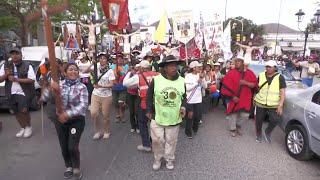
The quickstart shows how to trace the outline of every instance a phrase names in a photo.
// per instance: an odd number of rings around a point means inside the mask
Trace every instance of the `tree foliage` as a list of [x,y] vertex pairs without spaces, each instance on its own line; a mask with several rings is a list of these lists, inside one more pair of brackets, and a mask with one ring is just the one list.
[[[0,19],[1,25],[0,23],[1,30],[11,30],[15,32],[20,38],[23,46],[27,44],[27,35],[30,30],[35,31],[35,26],[39,24],[40,20],[36,21],[30,23],[25,21],[25,17],[27,15],[41,10],[40,3],[41,0],[0,0],[0,11],[5,12],[5,16]],[[93,11],[94,3],[96,3],[98,7],[100,14],[101,12],[100,0],[69,0],[70,8],[69,10],[63,13],[60,13],[51,17],[52,22],[59,24],[60,20],[80,20],[81,17],[86,17],[90,16]],[[50,6],[58,6],[62,4],[63,0],[48,0],[48,4],[50,9]]]
[[[232,40],[235,41],[236,41],[236,35],[239,34],[245,37],[245,39],[243,43],[254,42],[252,43],[258,45],[262,43],[264,43],[260,40],[265,33],[262,25],[256,25],[253,21],[240,16],[238,17],[226,19],[228,20],[224,22],[224,27],[226,27],[227,23],[231,22],[231,32]],[[236,21],[239,20],[243,22],[243,33],[242,30],[241,23],[238,21]],[[251,36],[252,33],[254,35],[253,39],[250,38]],[[238,19],[236,20],[233,19]]]

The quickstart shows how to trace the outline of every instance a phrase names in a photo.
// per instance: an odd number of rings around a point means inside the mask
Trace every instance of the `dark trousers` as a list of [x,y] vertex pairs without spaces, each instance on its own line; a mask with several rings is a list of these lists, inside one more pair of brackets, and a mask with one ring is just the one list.
[[262,134],[262,127],[263,123],[267,116],[269,117],[269,122],[268,126],[265,131],[268,134],[270,134],[277,125],[280,122],[281,118],[278,114],[277,116],[276,109],[274,108],[264,108],[256,106],[256,122],[255,120],[256,130],[257,136],[261,136]]
[[60,145],[65,164],[66,167],[79,168],[80,168],[80,160],[79,143],[81,135],[84,129],[85,123],[85,117],[81,116],[79,118],[73,119],[68,122],[64,124],[59,123],[61,122],[55,121],[55,125]]
[[87,86],[88,94],[88,101],[90,105],[91,103],[91,97],[93,89],[93,86],[91,82],[90,78],[82,78],[80,79],[83,84],[85,84],[86,88]]
[[146,116],[146,111],[142,109],[141,108],[140,106],[139,109],[139,116],[138,121],[140,133],[142,141],[142,145],[145,147],[151,147],[151,143],[150,138],[148,127],[148,121],[149,121],[147,117]]
[[138,129],[137,114],[138,98],[140,98],[136,95],[133,95],[128,93],[127,96],[127,103],[129,108],[129,112],[131,127],[131,129]]
[[[188,136],[192,136],[192,129],[193,131],[193,132],[197,133],[200,119],[201,117],[201,103],[196,103],[198,104],[187,104],[186,124],[185,130],[185,134]],[[193,114],[192,118],[191,119],[188,115],[191,111]]]

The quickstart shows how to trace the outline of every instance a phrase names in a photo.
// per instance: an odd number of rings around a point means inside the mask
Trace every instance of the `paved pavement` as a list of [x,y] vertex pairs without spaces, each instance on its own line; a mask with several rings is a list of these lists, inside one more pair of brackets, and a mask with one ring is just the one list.
[[[260,143],[255,142],[254,127],[252,119],[244,123],[244,135],[241,137],[231,138],[226,130],[226,123],[222,109],[218,109],[204,116],[204,123],[201,127],[197,136],[190,140],[186,138],[181,127],[176,154],[176,168],[172,171],[167,171],[164,166],[160,171],[154,172],[152,168],[153,157],[151,153],[144,153],[136,151],[136,147],[140,142],[139,134],[130,134],[128,122],[117,125],[112,117],[111,130],[112,134],[110,140],[92,141],[92,123],[88,119],[80,145],[81,157],[81,166],[83,170],[85,180],[126,180],[175,179],[179,180],[192,179],[228,179],[232,180],[255,179],[297,179],[320,180],[320,160],[316,159],[306,162],[296,161],[287,155],[284,144],[284,133],[278,128],[274,131],[272,144]],[[55,130],[52,123],[45,117],[45,135],[41,135],[41,111],[32,113],[34,136],[29,139],[16,139],[14,135],[18,129],[17,123],[9,113],[1,112],[0,117],[4,122],[2,131],[0,135],[0,180],[58,180],[63,179],[64,166]]]

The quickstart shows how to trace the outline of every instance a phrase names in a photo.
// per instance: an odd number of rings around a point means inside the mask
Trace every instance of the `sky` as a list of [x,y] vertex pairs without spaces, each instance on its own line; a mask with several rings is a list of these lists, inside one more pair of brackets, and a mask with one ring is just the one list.
[[[300,25],[300,29],[304,29],[306,27],[306,23],[310,21],[317,9],[320,9],[320,5],[316,5],[320,0],[129,0],[130,16],[133,22],[138,22],[140,20],[145,24],[151,24],[161,18],[161,15],[164,9],[168,12],[168,16],[171,16],[172,12],[182,10],[193,10],[195,20],[199,17],[200,11],[204,14],[205,13],[216,12],[222,15],[223,20],[225,16],[225,6],[226,8],[226,18],[240,16],[252,20],[255,24],[278,23],[280,6],[281,4],[280,19],[279,23],[294,29],[298,29],[297,17],[294,15],[301,8],[306,14],[303,21]],[[227,7],[225,5],[227,1]]]

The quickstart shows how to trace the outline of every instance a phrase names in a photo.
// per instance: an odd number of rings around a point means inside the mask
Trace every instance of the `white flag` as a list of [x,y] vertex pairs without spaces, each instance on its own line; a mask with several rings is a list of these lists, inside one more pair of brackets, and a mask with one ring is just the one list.
[[224,57],[225,59],[229,59],[232,58],[232,54],[233,56],[231,49],[231,29],[230,20],[229,22],[224,30],[223,34],[222,43],[221,42],[223,53],[224,51]]

